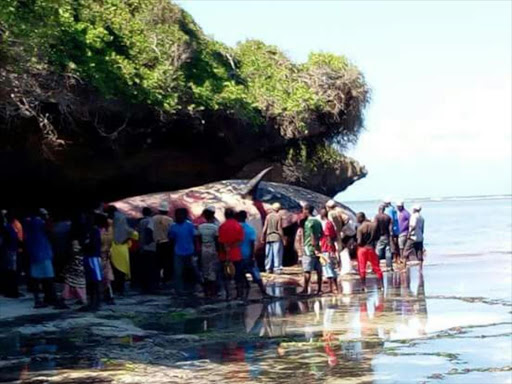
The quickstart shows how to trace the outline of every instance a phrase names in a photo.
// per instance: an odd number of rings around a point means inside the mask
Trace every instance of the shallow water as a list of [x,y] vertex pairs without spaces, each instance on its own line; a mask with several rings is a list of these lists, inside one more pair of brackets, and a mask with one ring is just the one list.
[[472,244],[454,247],[451,253],[438,252],[436,242],[443,238],[464,238],[446,220],[444,227],[451,235],[431,235],[430,256],[422,274],[414,266],[406,273],[386,273],[384,293],[377,291],[372,277],[370,291],[365,294],[358,293],[360,286],[357,278],[343,280],[343,295],[305,298],[295,295],[296,286],[275,284],[269,287],[270,293],[284,298],[269,302],[259,301],[255,291],[251,303],[203,303],[196,305],[186,300],[176,301],[164,296],[133,296],[120,301],[115,309],[106,308],[94,315],[71,312],[14,318],[0,322],[0,382],[37,383],[139,383],[218,382],[229,383],[254,382],[284,383],[295,382],[343,383],[512,383],[512,257],[506,246],[500,243],[476,255],[468,251]]

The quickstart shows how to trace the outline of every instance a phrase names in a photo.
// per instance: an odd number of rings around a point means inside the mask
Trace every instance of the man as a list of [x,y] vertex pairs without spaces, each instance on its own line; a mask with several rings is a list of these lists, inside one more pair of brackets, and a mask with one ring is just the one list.
[[[347,238],[353,238],[355,241],[356,233],[356,228],[350,216],[346,212],[343,208],[339,207],[334,200],[330,200],[326,203],[326,207],[328,211],[328,219],[334,224],[337,236],[336,237],[336,248],[338,256],[342,269],[346,271],[350,266],[343,266],[343,262],[341,260],[341,252],[344,250],[343,239]],[[349,249],[349,257],[351,255]]]
[[[174,273],[175,285],[177,293],[184,293],[184,277],[187,269],[192,271],[197,282],[202,283],[202,277],[199,271],[195,257],[195,227],[188,219],[188,210],[185,208],[178,208],[175,212],[175,223],[170,226],[168,236],[174,251]],[[194,291],[192,287],[192,293]]]
[[265,268],[267,273],[271,273],[274,271],[279,275],[282,271],[283,246],[284,236],[282,225],[282,217],[279,213],[281,206],[278,202],[272,204],[272,211],[266,218],[262,232],[261,242],[265,244]]
[[[237,298],[242,298],[243,294],[243,275],[241,262],[242,258],[241,248],[241,244],[244,238],[244,232],[241,226],[235,218],[235,211],[230,208],[226,208],[225,213],[225,221],[219,228],[219,238],[218,240],[220,245],[219,260],[221,261],[220,265],[223,270],[218,272],[221,276],[229,266],[229,263],[232,263],[235,269],[234,274],[237,296]],[[226,299],[229,300],[229,286],[227,280],[227,276],[224,276],[223,283],[226,294]]]
[[320,250],[320,240],[323,234],[322,225],[320,221],[313,217],[314,207],[309,204],[305,204],[303,208],[303,214],[306,219],[304,227],[304,254],[302,259],[302,263],[304,274],[304,286],[301,293],[305,294],[309,294],[309,285],[311,278],[311,272],[314,270],[317,274],[317,283],[318,285],[317,294],[322,294],[322,269],[319,258]]
[[264,298],[268,295],[266,291],[258,268],[255,262],[255,244],[257,236],[253,227],[246,222],[247,218],[247,212],[243,210],[236,213],[236,218],[242,227],[244,234],[243,240],[241,244],[242,262],[242,267],[244,278],[244,282],[246,289],[245,297],[248,297],[250,288],[249,283],[245,277],[247,273],[251,275],[253,282],[257,284]]
[[392,222],[390,242],[390,250],[394,261],[398,263],[399,257],[399,248],[398,244],[399,230],[399,226],[397,210],[395,208],[391,203],[390,199],[386,199],[384,203],[386,207],[384,212],[391,218]]
[[366,266],[368,262],[370,263],[373,271],[377,276],[379,289],[383,289],[383,275],[379,265],[379,259],[374,249],[374,245],[377,231],[376,224],[369,221],[363,212],[359,212],[357,215],[357,219],[359,226],[357,230],[357,254],[359,274],[361,279],[362,290],[366,292]]
[[323,232],[322,236],[320,240],[322,270],[323,274],[327,279],[329,283],[329,289],[328,293],[339,293],[336,268],[337,261],[336,252],[336,246],[335,244],[337,236],[334,225],[328,218],[327,210],[324,207],[320,212],[320,220],[322,224]]
[[173,255],[168,236],[169,229],[173,222],[173,221],[168,215],[169,209],[169,205],[166,201],[162,201],[158,208],[158,213],[153,218],[154,228],[153,235],[156,243],[157,273],[158,282],[167,282],[171,279],[173,271]]
[[139,264],[142,270],[141,289],[143,293],[152,293],[158,280],[157,274],[156,251],[156,243],[154,237],[154,222],[151,209],[145,206],[142,210],[143,217],[138,225],[139,241],[141,248],[141,261]]
[[417,204],[412,207],[413,212],[410,218],[409,225],[409,229],[408,236],[404,252],[404,267],[406,267],[407,261],[410,257],[413,253],[417,259],[420,263],[420,271],[423,267],[423,253],[424,229],[425,223],[423,218],[420,213],[422,208],[421,205]]
[[384,205],[380,205],[377,214],[374,219],[376,225],[378,236],[376,251],[380,259],[386,259],[386,267],[393,271],[392,257],[390,247],[390,238],[392,230],[392,221],[391,217],[384,213],[385,207]]
[[401,260],[403,260],[404,255],[404,251],[409,231],[409,227],[410,213],[405,209],[403,200],[399,200],[397,204],[399,227],[399,235],[398,242]]

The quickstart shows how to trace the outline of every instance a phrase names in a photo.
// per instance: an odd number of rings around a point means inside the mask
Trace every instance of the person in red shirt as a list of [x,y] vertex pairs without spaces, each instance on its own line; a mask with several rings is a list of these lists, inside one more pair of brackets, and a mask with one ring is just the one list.
[[337,235],[334,224],[328,219],[328,214],[326,209],[322,209],[320,212],[320,220],[322,224],[323,233],[320,239],[320,245],[322,254],[321,259],[323,274],[328,280],[329,284],[329,289],[328,293],[334,292],[339,294],[339,290],[337,282],[336,262],[336,248],[335,244]]
[[237,294],[237,298],[243,298],[243,278],[244,278],[241,261],[242,261],[241,244],[243,240],[244,236],[243,228],[235,218],[235,211],[228,207],[225,211],[225,216],[226,220],[219,228],[219,234],[218,239],[220,246],[219,258],[221,269],[220,274],[222,284],[226,293],[226,299],[229,300],[229,279],[233,276],[228,276],[229,263],[232,263],[234,267],[234,276]]

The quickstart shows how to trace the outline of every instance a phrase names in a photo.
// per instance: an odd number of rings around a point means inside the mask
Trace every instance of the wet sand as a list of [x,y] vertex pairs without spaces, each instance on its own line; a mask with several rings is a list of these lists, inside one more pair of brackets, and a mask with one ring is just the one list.
[[359,279],[352,277],[343,280],[344,293],[338,296],[302,297],[296,295],[296,270],[288,270],[290,274],[270,280],[269,292],[284,298],[270,301],[260,301],[254,288],[249,304],[182,300],[161,296],[126,296],[113,307],[104,307],[97,314],[82,314],[75,311],[32,310],[30,297],[20,301],[0,299],[0,382],[37,383],[142,383],[218,382],[229,383],[254,382],[284,383],[295,382],[345,383],[512,383],[512,308],[511,253],[496,253],[465,258],[449,257],[425,266],[422,274],[414,266],[406,272],[385,273],[385,292],[377,292],[375,280],[370,276],[368,293],[359,293]]

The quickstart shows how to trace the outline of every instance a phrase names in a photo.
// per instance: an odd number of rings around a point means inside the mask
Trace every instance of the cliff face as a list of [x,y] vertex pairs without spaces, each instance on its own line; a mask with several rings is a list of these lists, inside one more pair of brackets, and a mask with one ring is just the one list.
[[334,149],[356,141],[363,124],[363,110],[369,99],[369,90],[360,71],[343,57],[327,54],[312,54],[307,63],[294,64],[276,48],[257,41],[247,41],[232,49],[209,39],[185,12],[166,0],[134,1],[121,3],[114,1],[93,2],[76,0],[8,0],[0,12],[0,178],[9,186],[2,191],[2,203],[9,205],[33,205],[58,206],[70,198],[95,204],[99,199],[112,200],[136,194],[185,188],[236,176],[249,178],[268,165],[275,166],[268,180],[290,183],[330,195],[340,191],[366,174],[364,167]]

